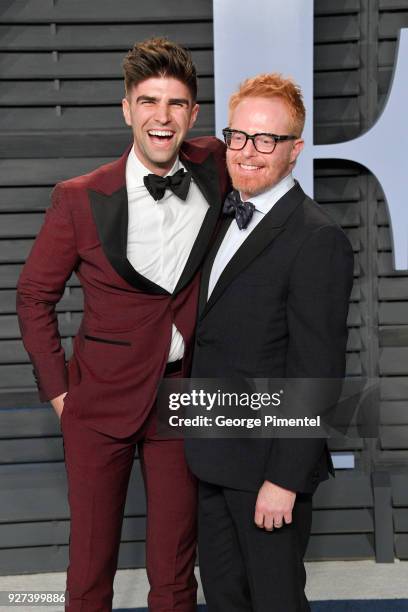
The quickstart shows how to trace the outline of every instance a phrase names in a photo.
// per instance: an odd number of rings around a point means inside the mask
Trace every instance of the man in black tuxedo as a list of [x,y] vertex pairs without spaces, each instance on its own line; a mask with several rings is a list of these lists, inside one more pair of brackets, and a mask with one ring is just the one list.
[[[227,215],[203,269],[198,323],[192,374],[194,378],[319,378],[342,379],[345,369],[348,302],[353,280],[353,253],[347,237],[319,205],[306,196],[292,176],[292,170],[304,144],[302,139],[305,111],[300,90],[292,81],[274,73],[248,79],[231,98],[229,124],[224,133],[227,149],[227,164],[235,191],[226,200],[224,211]],[[320,481],[327,479],[333,468],[325,440],[321,438],[253,439],[186,439],[186,454],[191,469],[200,479],[199,508],[199,553],[201,574],[209,612],[304,612],[310,610],[304,591],[305,575],[303,560],[310,532],[312,495]]]

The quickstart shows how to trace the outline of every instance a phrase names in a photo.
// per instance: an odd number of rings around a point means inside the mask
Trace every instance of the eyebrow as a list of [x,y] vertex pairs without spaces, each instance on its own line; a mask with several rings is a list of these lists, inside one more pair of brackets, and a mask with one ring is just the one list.
[[184,98],[171,98],[169,101],[170,104],[178,103],[187,105],[188,107],[190,103],[188,99]]
[[139,96],[138,96],[136,100],[137,103],[143,101],[149,101],[153,102],[157,100],[157,98],[149,96],[143,95]]
[[[174,103],[183,104],[189,106],[190,103],[188,99],[184,98],[172,98],[167,102],[170,104],[176,104]],[[138,103],[142,101],[155,102],[157,102],[157,98],[153,96],[142,95],[137,97],[136,102]]]

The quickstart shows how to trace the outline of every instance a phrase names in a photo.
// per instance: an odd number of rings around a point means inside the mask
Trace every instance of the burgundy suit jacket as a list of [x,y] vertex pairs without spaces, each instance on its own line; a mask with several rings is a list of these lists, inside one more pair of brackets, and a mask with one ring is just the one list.
[[[215,138],[206,137],[185,141],[180,152],[180,160],[190,172],[208,202],[209,207],[185,267],[172,294],[138,273],[126,258],[128,209],[125,175],[126,162],[130,147],[120,159],[101,167],[90,173],[57,184],[52,195],[52,204],[19,279],[17,297],[17,309],[23,341],[32,362],[41,400],[46,401],[68,391],[63,407],[87,422],[88,427],[120,437],[129,436],[142,425],[154,402],[159,382],[166,366],[173,322],[185,340],[185,351],[182,367],[184,377],[189,374],[197,310],[200,265],[212,239],[228,185],[224,145]],[[55,307],[73,270],[77,274],[82,286],[84,297],[84,311],[80,328],[75,338],[73,354],[67,365],[59,334]]]

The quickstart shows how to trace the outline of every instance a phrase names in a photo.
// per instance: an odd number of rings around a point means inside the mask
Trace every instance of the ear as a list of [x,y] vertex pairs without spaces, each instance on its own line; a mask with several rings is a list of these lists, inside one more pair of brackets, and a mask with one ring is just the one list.
[[291,152],[290,161],[291,164],[295,164],[297,159],[297,158],[303,149],[304,147],[304,140],[299,138],[294,141],[294,144]]
[[125,121],[128,126],[132,126],[131,118],[130,105],[128,100],[126,97],[122,99],[122,110]]
[[191,129],[194,125],[197,119],[198,114],[199,110],[199,104],[195,103],[192,109],[190,119],[189,125],[189,129]]

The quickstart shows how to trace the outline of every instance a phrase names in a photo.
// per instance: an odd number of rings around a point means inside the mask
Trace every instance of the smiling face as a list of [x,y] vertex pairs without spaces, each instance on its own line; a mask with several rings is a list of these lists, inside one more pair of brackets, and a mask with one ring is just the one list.
[[199,107],[193,100],[189,89],[183,82],[171,77],[153,77],[145,80],[133,86],[127,97],[122,100],[122,105],[124,117],[127,124],[132,127],[135,153],[144,166],[154,173],[163,176],[171,169],[176,159],[183,141],[188,131],[195,123]]
[[[278,142],[273,153],[268,154],[260,153],[255,149],[253,142],[248,140],[244,148],[239,151],[227,150],[227,164],[234,188],[240,191],[244,200],[263,192],[275,185],[291,171],[295,164],[297,158],[303,147],[303,140],[299,138],[295,140]],[[286,103],[280,97],[248,97],[243,99],[232,112],[230,119],[230,127],[237,130],[241,130],[251,135],[258,133],[270,133],[278,135],[288,135],[293,133],[291,117]]]

